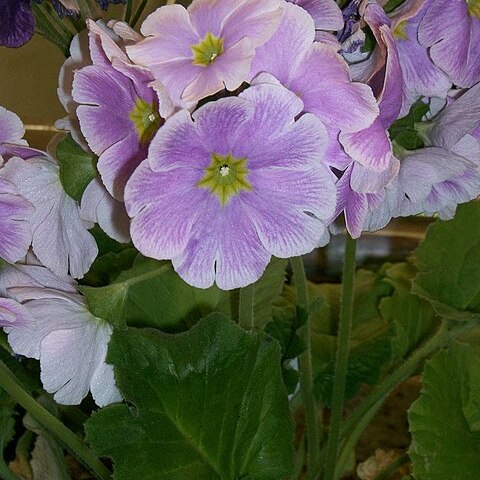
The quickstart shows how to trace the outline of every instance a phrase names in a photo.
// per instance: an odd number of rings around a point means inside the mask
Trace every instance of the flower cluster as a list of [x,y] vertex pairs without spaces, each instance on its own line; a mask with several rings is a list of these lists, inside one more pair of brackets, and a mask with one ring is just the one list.
[[[123,22],[87,22],[87,30],[72,41],[71,56],[61,69],[58,95],[69,116],[56,124],[69,131],[80,147],[98,157],[97,175],[84,191],[80,204],[64,192],[55,156],[27,147],[21,122],[14,114],[0,108],[0,257],[11,264],[0,271],[0,318],[15,352],[40,359],[45,387],[65,403],[78,403],[90,388],[99,405],[118,399],[111,372],[104,362],[111,327],[90,313],[72,278],[80,278],[88,271],[99,250],[89,230],[95,222],[114,240],[132,243],[144,256],[171,261],[176,271],[189,284],[203,289],[216,284],[227,291],[258,281],[272,257],[288,258],[301,255],[327,243],[331,225],[341,216],[351,236],[384,227],[392,217],[422,214],[451,218],[457,204],[478,197],[480,190],[480,4],[475,0],[407,0],[387,15],[378,0],[352,0],[342,12],[333,0],[194,0],[188,8],[175,4],[160,7],[145,19],[139,33]],[[63,360],[62,351],[51,349],[52,341],[68,347],[78,340],[78,355],[92,358],[88,374],[70,365],[54,383],[50,372]],[[29,1],[2,3],[8,18],[28,22]],[[403,143],[398,131],[408,122],[416,142]],[[111,387],[100,393],[96,387],[99,376],[106,376]],[[376,44],[368,49],[364,26],[372,32]],[[0,40],[7,45],[12,37],[1,26]],[[420,119],[413,114],[421,107]]]

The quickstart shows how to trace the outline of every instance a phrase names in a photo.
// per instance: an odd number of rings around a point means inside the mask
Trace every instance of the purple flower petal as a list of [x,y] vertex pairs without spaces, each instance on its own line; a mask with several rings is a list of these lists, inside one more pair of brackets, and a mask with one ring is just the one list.
[[397,48],[404,81],[404,99],[402,109],[402,113],[407,114],[412,104],[421,96],[446,98],[448,92],[452,85],[447,75],[434,64],[429,56],[427,48],[421,46],[417,39],[419,23],[423,16],[424,12],[423,9],[419,14],[408,20],[404,27],[404,33],[406,38],[396,36]]
[[13,157],[0,172],[1,177],[17,186],[19,193],[28,200],[35,208],[35,215],[32,216],[31,225],[33,236],[32,246],[34,252],[43,264],[59,275],[65,275],[69,272],[74,278],[80,278],[85,274],[96,257],[98,252],[96,242],[87,229],[87,225],[80,219],[78,204],[65,193],[60,182],[58,165],[46,157],[38,157],[27,161]]
[[252,62],[249,78],[250,81],[260,73],[267,72],[275,77],[279,82],[288,87],[298,64],[307,53],[315,38],[315,29],[313,20],[309,14],[303,9],[286,3],[282,21],[276,33],[272,36],[268,42],[256,49],[255,56]]
[[341,133],[339,139],[347,154],[362,165],[373,170],[382,171],[388,167],[392,153],[391,144],[387,133],[381,122],[379,117],[371,126],[363,130],[351,133]]
[[480,18],[469,14],[467,2],[463,0],[436,0],[429,3],[418,30],[418,38],[421,45],[430,49],[429,54],[435,64],[450,76],[454,84],[461,87],[469,87],[476,83],[480,80],[480,31]]
[[[200,168],[205,168],[208,164],[210,160],[208,151],[203,148],[202,143],[196,132],[196,129],[188,111],[183,110],[170,117],[168,120],[157,133],[153,139],[149,149],[149,164],[153,171],[163,171],[193,164],[201,159]],[[177,141],[180,137],[183,141]],[[200,108],[196,113],[201,112]]]
[[[204,205],[208,191],[195,187],[203,175],[203,171],[181,168],[158,173],[151,170],[147,160],[139,166],[127,185],[125,200],[128,214],[133,218],[131,228],[132,239],[136,247],[147,256],[158,259],[168,259],[178,256],[185,248],[188,242],[192,228],[200,212],[199,205]],[[162,188],[170,185],[176,188]],[[161,224],[161,230],[157,229]]]
[[364,84],[350,82],[350,78],[347,64],[335,50],[328,46],[317,43],[312,45],[308,53],[296,72],[295,79],[290,82],[288,88],[300,95],[304,103],[306,111],[316,114],[326,125],[338,128],[345,132],[352,132],[364,129],[371,125],[379,113],[378,107],[370,88]]
[[331,30],[336,31],[341,30],[344,26],[344,22],[342,12],[334,0],[287,0],[303,8],[311,15],[314,20],[316,29],[321,30]]
[[25,327],[35,321],[29,312],[24,306],[12,299],[6,298],[0,298],[0,327],[10,327],[14,326]]
[[85,190],[81,200],[80,217],[84,220],[95,223],[98,223],[101,228],[108,236],[121,243],[126,243],[131,240],[129,232],[130,222],[125,210],[124,204],[114,199],[107,191],[98,177],[91,181]]
[[431,140],[434,145],[440,146],[448,150],[452,149],[457,142],[464,136],[480,126],[480,82],[455,99],[455,100],[442,111],[433,121],[433,127],[429,133]]
[[20,195],[17,188],[11,183],[0,178],[0,257],[12,263],[16,262],[25,256],[32,240],[32,234],[30,226],[31,218],[35,210],[32,204]]
[[8,47],[20,47],[29,41],[33,35],[35,26],[35,22],[33,14],[31,10],[30,0],[3,0],[0,3],[0,45]]

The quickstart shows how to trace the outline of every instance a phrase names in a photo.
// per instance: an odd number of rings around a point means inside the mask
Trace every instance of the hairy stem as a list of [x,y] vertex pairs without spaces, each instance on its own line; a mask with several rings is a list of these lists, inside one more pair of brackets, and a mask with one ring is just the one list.
[[73,454],[100,480],[111,480],[111,475],[107,468],[102,464],[98,458],[87,446],[83,441],[79,438],[61,422],[43,407],[21,387],[13,374],[4,363],[0,361],[0,388],[4,389],[5,391],[63,444]]
[[344,260],[342,292],[339,329],[338,331],[335,370],[332,398],[332,405],[330,425],[330,430],[327,445],[324,480],[335,480],[339,477],[335,474],[336,468],[336,464],[340,447],[340,430],[344,405],[346,379],[348,363],[350,342],[352,326],[354,290],[356,241],[347,234]]
[[299,356],[300,383],[305,415],[307,446],[307,463],[308,461],[307,480],[313,480],[320,463],[320,436],[317,407],[314,392],[311,345],[311,324],[308,313],[309,305],[307,282],[303,261],[301,257],[295,257],[290,259],[291,266],[293,271],[296,289],[296,312],[298,325],[305,323],[303,340],[307,349]]

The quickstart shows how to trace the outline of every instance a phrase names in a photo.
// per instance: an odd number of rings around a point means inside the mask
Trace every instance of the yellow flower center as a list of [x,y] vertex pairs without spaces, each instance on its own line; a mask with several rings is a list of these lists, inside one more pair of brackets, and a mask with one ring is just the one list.
[[239,194],[242,190],[251,191],[252,187],[247,178],[249,171],[247,167],[247,158],[236,158],[230,153],[225,156],[213,153],[211,164],[206,168],[204,177],[198,182],[197,186],[201,188],[205,188],[209,189],[211,193],[217,196],[222,206],[225,206],[232,197]]
[[135,127],[139,140],[142,145],[148,144],[160,127],[161,120],[154,104],[145,101],[138,97],[134,107],[130,113],[129,117]]
[[405,20],[400,22],[394,27],[393,34],[394,38],[401,40],[408,40],[408,36],[406,32],[407,21]]
[[465,0],[467,1],[468,9],[470,16],[479,18],[480,20],[480,0]]
[[209,31],[202,40],[197,44],[191,46],[193,54],[193,64],[201,66],[206,67],[216,59],[220,55],[223,53],[224,40],[221,38],[214,35]]

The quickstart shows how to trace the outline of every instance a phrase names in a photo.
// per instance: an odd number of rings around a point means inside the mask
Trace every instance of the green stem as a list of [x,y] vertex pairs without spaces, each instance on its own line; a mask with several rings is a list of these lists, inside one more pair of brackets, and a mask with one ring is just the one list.
[[317,408],[314,391],[313,371],[312,364],[311,331],[311,324],[308,313],[309,307],[309,303],[307,281],[302,257],[295,257],[290,259],[291,266],[293,271],[296,289],[296,305],[297,325],[301,325],[305,324],[303,338],[306,348],[299,358],[300,384],[305,414],[305,419],[307,435],[307,455],[308,467],[306,479],[310,480],[314,479],[313,473],[320,467],[320,434]]
[[356,241],[347,234],[344,260],[342,293],[339,328],[338,332],[334,381],[333,385],[331,417],[325,464],[325,480],[335,480],[338,478],[335,473],[339,449],[340,431],[344,406],[346,378],[347,372],[352,325],[354,292]]
[[62,423],[55,417],[31,397],[18,383],[14,375],[2,361],[0,361],[0,387],[4,389],[8,394],[59,440],[99,479],[104,480],[110,480],[111,476],[109,470],[104,466],[93,452],[88,448],[86,444],[82,441]]
[[239,322],[240,326],[247,330],[254,330],[255,326],[254,315],[254,284],[251,284],[241,289],[240,288],[239,301]]
[[449,323],[447,320],[443,320],[437,332],[418,349],[411,354],[404,362],[375,387],[362,405],[350,415],[343,426],[341,433],[341,437],[346,439],[342,451],[338,464],[337,473],[346,465],[353,450],[363,432],[387,398],[397,385],[413,375],[418,368],[418,366],[436,350],[445,346],[450,340],[462,335],[478,325],[477,320],[464,325],[458,322]]
[[39,5],[33,2],[32,7],[36,22],[36,32],[57,46],[65,56],[68,56],[70,44],[74,34],[64,26],[60,19],[54,20],[45,9],[44,5]]
[[134,0],[127,0],[127,3],[124,17],[124,21],[129,24],[130,24],[132,13]]
[[85,20],[90,18],[90,19],[94,18],[90,5],[87,0],[78,0],[78,2],[80,10],[81,17]]
[[395,460],[376,476],[374,480],[388,480],[399,468],[408,463],[410,459],[408,454],[405,453],[399,457]]
[[131,23],[131,27],[134,28],[137,23],[142,15],[145,8],[148,0],[143,0],[136,12]]

